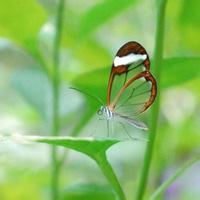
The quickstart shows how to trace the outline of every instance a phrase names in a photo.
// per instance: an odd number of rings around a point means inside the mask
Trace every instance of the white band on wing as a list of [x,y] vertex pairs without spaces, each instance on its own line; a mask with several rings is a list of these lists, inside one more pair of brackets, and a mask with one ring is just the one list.
[[143,61],[147,58],[147,55],[145,54],[136,54],[132,53],[125,56],[121,57],[116,56],[114,60],[114,67],[116,67],[122,65],[126,65],[134,63],[134,62]]

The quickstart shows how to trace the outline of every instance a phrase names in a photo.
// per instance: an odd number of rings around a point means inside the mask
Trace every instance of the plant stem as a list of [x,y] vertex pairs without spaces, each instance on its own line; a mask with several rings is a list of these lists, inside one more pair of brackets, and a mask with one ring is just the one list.
[[175,180],[179,177],[191,166],[195,163],[200,160],[200,157],[196,157],[196,158],[190,160],[181,166],[175,173],[175,174],[170,177],[160,186],[158,188],[151,196],[149,199],[150,200],[154,200],[166,190]]
[[[56,20],[55,21],[55,34],[53,50],[53,78],[52,83],[53,101],[52,122],[52,135],[54,136],[58,136],[60,131],[59,108],[59,99],[60,93],[59,89],[60,85],[60,69],[59,71],[60,61],[59,52],[61,40],[62,26],[63,17],[64,5],[64,0],[60,0],[58,4]],[[54,145],[52,148],[52,167],[51,194],[51,199],[53,200],[57,200],[59,197],[59,172],[60,170],[58,162],[59,162],[58,157],[57,149]]]
[[104,151],[103,153],[102,153],[97,157],[95,159],[98,164],[98,165],[101,169],[107,179],[112,186],[114,190],[118,196],[120,200],[126,200],[125,194],[124,193],[116,176],[111,165],[110,164],[107,160],[105,153]]
[[[156,100],[153,107],[152,108],[151,116],[149,137],[149,141],[146,148],[141,176],[137,193],[136,199],[138,200],[142,200],[144,197],[145,192],[149,175],[150,167],[152,159],[154,146],[156,136],[158,117],[159,117],[160,101],[160,90],[158,89],[157,99]],[[161,78],[161,70],[163,55],[163,46],[164,38],[165,18],[165,12],[166,8],[167,0],[160,0],[159,2],[157,15],[156,32],[155,44],[154,59],[154,74],[157,80],[158,86],[159,86]]]

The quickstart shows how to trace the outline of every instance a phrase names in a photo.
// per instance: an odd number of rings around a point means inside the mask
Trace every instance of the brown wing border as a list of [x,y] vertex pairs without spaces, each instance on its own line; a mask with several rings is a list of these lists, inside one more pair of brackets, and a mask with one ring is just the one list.
[[[147,58],[141,63],[145,68],[146,71],[149,71],[150,69],[150,62],[149,57],[145,49],[142,45],[135,41],[131,41],[126,43],[125,43],[118,51],[115,57],[117,56],[122,57],[132,53],[137,54],[143,54],[147,55]],[[126,65],[122,65],[115,67],[113,62],[112,66],[108,83],[107,92],[107,105],[110,105],[111,102],[110,102],[112,86],[114,79],[116,75],[120,75],[119,76],[125,73],[127,74],[129,72],[129,68],[131,65],[132,64]]]
[[141,113],[148,109],[151,106],[155,99],[157,94],[157,84],[155,79],[152,74],[148,71],[145,71],[140,73],[128,80],[125,84],[120,90],[117,94],[113,101],[108,105],[107,105],[110,110],[114,111],[114,110],[119,99],[123,93],[126,89],[127,88],[137,80],[144,77],[147,82],[151,82],[152,86],[151,87],[151,94],[148,100],[144,105],[144,108],[139,112]]

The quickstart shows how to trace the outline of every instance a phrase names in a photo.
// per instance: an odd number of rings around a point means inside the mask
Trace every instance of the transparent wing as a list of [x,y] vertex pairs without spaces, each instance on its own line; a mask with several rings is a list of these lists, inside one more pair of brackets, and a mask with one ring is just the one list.
[[[146,131],[144,131],[144,128],[146,125],[141,122],[134,120],[122,117],[116,117],[110,121],[113,132],[110,133],[110,137],[125,140],[145,141],[148,141],[148,135]],[[144,127],[142,128],[140,127]]]
[[82,132],[81,134],[88,137],[88,136],[96,138],[102,139],[106,138],[107,140],[109,138],[123,140],[131,140],[145,142],[148,140],[148,135],[146,131],[144,131],[146,125],[141,122],[134,120],[126,118],[128,117],[116,116],[109,120],[107,120],[98,115],[95,115],[88,124]]
[[[117,87],[117,90],[113,89],[112,96],[111,94],[112,100],[112,101],[111,105],[114,106],[114,112],[119,114],[123,116],[131,117],[139,114],[147,109],[153,102],[155,98],[156,94],[156,82],[154,78],[149,71],[142,71],[143,69],[142,65],[138,66],[140,67],[134,68],[128,73],[117,77],[113,85],[113,88]],[[118,88],[121,87],[120,89]]]
[[131,77],[135,76],[140,73],[144,71],[145,71],[145,69],[142,63],[135,63],[130,66],[128,71],[119,75],[115,75],[115,76],[113,80],[111,92],[110,99],[111,103],[112,102],[120,90]]
[[116,118],[118,118],[118,121],[122,121],[121,122],[129,124],[133,126],[142,130],[148,130],[148,128],[145,123],[144,123],[141,121],[127,117],[128,116],[123,116],[116,113],[115,116],[116,114]]

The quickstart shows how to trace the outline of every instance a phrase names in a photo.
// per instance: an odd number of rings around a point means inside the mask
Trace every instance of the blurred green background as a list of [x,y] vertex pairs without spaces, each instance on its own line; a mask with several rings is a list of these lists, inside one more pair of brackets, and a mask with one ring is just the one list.
[[[60,118],[62,126],[61,135],[78,135],[82,129],[87,125],[99,106],[89,98],[68,89],[71,85],[88,90],[91,94],[100,96],[104,101],[110,67],[114,56],[119,47],[126,42],[133,40],[143,44],[152,59],[154,50],[157,4],[158,0],[94,0],[80,1],[66,0],[64,14],[62,40],[60,57],[61,61],[61,79]],[[57,0],[0,0],[0,136],[9,134],[44,135],[50,135],[52,106],[52,95],[50,81],[52,75],[53,57],[53,41],[55,34],[55,20]],[[166,21],[164,45],[164,61],[161,81],[159,85],[161,96],[161,110],[151,175],[147,192],[149,193],[187,160],[200,152],[200,36],[200,4],[199,0],[188,1],[184,0],[168,1],[166,15]],[[1,142],[0,147],[0,200],[40,200],[49,199],[50,193],[50,151],[48,146],[41,144],[20,144],[9,142]],[[84,155],[76,152],[70,151],[62,169],[60,189],[61,199],[95,199],[114,199],[113,195],[106,180],[94,162]],[[109,150],[108,155],[128,199],[133,199],[137,185],[145,147],[143,142],[133,142],[129,141],[115,145]],[[167,190],[161,199],[172,200],[200,200],[200,164],[198,163],[193,166]]]

